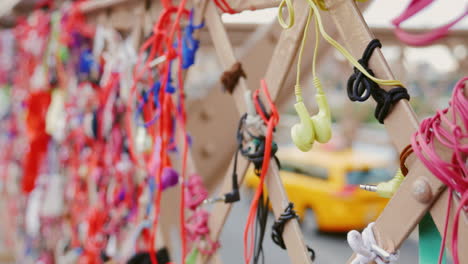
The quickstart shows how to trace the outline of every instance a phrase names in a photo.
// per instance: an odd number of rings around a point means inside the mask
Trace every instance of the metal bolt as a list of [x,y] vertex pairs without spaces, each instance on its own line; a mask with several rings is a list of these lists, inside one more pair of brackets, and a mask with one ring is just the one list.
[[428,203],[432,200],[433,196],[430,186],[427,181],[424,177],[420,177],[413,183],[412,188],[412,193],[414,198],[418,201],[422,203]]

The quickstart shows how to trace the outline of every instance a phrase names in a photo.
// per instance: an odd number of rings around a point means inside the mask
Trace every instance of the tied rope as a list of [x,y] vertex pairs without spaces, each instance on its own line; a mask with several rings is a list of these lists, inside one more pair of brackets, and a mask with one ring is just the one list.
[[352,249],[358,256],[352,260],[351,264],[365,264],[369,263],[373,261],[378,264],[391,264],[396,263],[399,257],[399,250],[395,253],[390,253],[386,252],[378,246],[373,233],[373,227],[376,223],[372,222],[363,230],[362,234],[355,230],[350,231],[347,236],[348,243]]
[[[468,100],[464,93],[465,86],[468,79],[467,75],[456,84],[449,105],[452,107],[442,110],[438,110],[435,116],[426,119],[422,121],[418,130],[413,136],[411,140],[412,147],[415,154],[427,168],[433,174],[449,188],[450,192],[447,209],[444,232],[439,258],[439,263],[441,263],[443,254],[443,250],[447,236],[448,224],[453,195],[459,196],[460,200],[454,216],[451,245],[453,258],[455,264],[459,264],[458,253],[458,230],[461,210],[465,210],[468,203],[468,169],[466,162],[468,155],[468,144],[466,143],[468,138]],[[436,142],[453,151],[450,160],[446,161],[440,157],[436,149]]]
[[413,150],[411,144],[408,144],[402,151],[399,158],[400,160],[400,169],[403,175],[405,176],[407,175],[409,171],[406,165],[406,161],[409,156],[413,153]]
[[224,0],[214,0],[214,1],[216,5],[221,11],[221,12],[231,14],[235,14],[238,12],[232,8],[229,4],[228,1]]
[[[294,219],[298,219],[298,216],[293,208],[294,208],[294,204],[290,202],[288,206],[285,209],[285,210],[280,216],[274,223],[272,227],[272,234],[271,236],[274,243],[283,249],[286,250],[286,246],[283,237],[283,233],[285,225],[289,220]],[[315,251],[307,245],[307,250],[310,252],[311,256],[311,260],[314,261],[316,256]]]
[[[409,100],[410,97],[405,87],[397,87],[393,88],[388,91],[380,88],[378,84],[369,78],[361,71],[354,66],[354,72],[350,77],[347,83],[347,93],[350,100],[355,101],[364,102],[371,96],[377,103],[377,105],[374,114],[375,118],[383,125],[385,119],[392,109],[392,108],[399,100],[404,99]],[[375,49],[383,47],[378,39],[373,39],[368,45],[364,51],[362,58],[358,61],[362,66],[370,75],[375,76],[373,72],[369,67],[369,61]]]
[[236,62],[236,63],[232,65],[231,69],[224,71],[220,79],[222,84],[223,84],[225,90],[226,90],[231,94],[232,94],[240,79],[242,77],[246,78],[246,75],[244,71],[240,62]]
[[[263,192],[263,185],[270,166],[270,160],[272,151],[273,141],[273,136],[274,128],[279,121],[279,114],[276,107],[273,102],[269,93],[265,80],[261,80],[261,86],[264,93],[268,101],[269,107],[271,109],[271,113],[268,118],[264,115],[260,114],[266,126],[265,146],[264,157],[261,168],[260,181],[258,186],[256,190],[250,207],[248,216],[247,221],[244,232],[244,255],[245,263],[249,264],[254,252],[254,245],[255,239],[253,230],[255,217],[259,203],[261,197]],[[258,97],[259,90],[257,91],[254,97]]]

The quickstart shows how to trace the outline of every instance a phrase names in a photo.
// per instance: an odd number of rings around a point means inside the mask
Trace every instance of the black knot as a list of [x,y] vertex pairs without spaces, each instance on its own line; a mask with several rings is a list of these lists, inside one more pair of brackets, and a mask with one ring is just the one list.
[[[237,136],[238,150],[242,155],[254,164],[254,172],[258,175],[260,175],[263,164],[264,159],[264,155],[266,144],[266,139],[263,135],[257,136],[253,135],[244,129],[246,119],[248,114],[244,114],[241,118],[239,124],[237,132]],[[282,167],[276,155],[278,148],[277,143],[273,141],[271,148],[271,153],[270,157],[274,159],[279,167]],[[249,143],[244,144],[244,133],[248,133],[252,139]]]
[[[387,91],[379,87],[379,85],[364,75],[361,71],[354,67],[354,72],[347,81],[347,93],[350,100],[353,101],[365,102],[371,95],[377,104],[374,115],[379,122],[383,124],[385,119],[392,109],[392,106],[402,99],[411,99],[407,91],[404,87],[396,87]],[[373,39],[368,45],[364,51],[362,58],[358,61],[362,66],[370,75],[375,76],[373,72],[369,67],[369,61],[373,53],[376,48],[381,48],[382,46],[378,39]]]
[[410,98],[409,94],[408,94],[406,89],[402,87],[397,87],[390,89],[392,90],[387,91],[377,86],[378,87],[370,92],[372,96],[377,103],[376,109],[375,110],[374,115],[378,121],[382,124],[384,123],[384,120],[390,112],[394,104],[396,104],[399,100],[404,99],[409,100]]
[[[285,225],[289,220],[293,219],[297,219],[298,217],[294,209],[294,205],[293,203],[289,203],[285,210],[281,215],[278,220],[275,221],[272,227],[272,236],[271,236],[274,243],[280,247],[285,250],[286,248],[285,241],[284,243],[283,237],[283,233]],[[308,246],[307,245],[307,250],[310,252],[311,256],[311,260],[314,261],[316,255],[314,250]]]
[[[260,175],[263,164],[264,158],[264,154],[266,145],[265,136],[260,136],[258,137],[253,137],[253,140],[246,145],[242,145],[240,149],[241,154],[254,164],[254,168],[256,175]],[[280,162],[275,155],[278,150],[278,145],[274,142],[272,142],[271,154],[270,157],[274,158],[280,168]]]

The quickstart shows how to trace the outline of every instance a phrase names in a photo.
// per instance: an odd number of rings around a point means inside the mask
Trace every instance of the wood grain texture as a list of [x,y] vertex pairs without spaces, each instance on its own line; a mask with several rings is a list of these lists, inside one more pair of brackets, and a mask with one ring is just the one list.
[[[220,62],[224,69],[228,69],[237,61],[220,17],[216,10],[214,4],[210,2],[208,4],[205,16],[205,21],[214,43]],[[292,263],[311,263],[310,257],[305,246],[300,228],[296,219],[286,224],[283,235],[288,251]],[[276,164],[271,163],[266,179],[266,184],[270,197],[275,216],[278,217],[282,213],[289,202],[282,183]],[[228,213],[232,205],[228,204],[216,204],[210,221],[210,227],[216,240],[226,219]],[[236,104],[239,113],[244,113],[246,109],[243,97],[244,92],[248,89],[244,79],[240,79],[239,83],[232,95]],[[239,165],[244,165],[240,171],[239,175],[243,175],[248,166],[248,162],[242,157]],[[231,189],[229,172],[224,185],[221,190],[229,190]],[[207,259],[198,263],[208,263]],[[271,92],[276,94],[276,90]]]
[[[426,212],[430,209],[432,203],[437,200],[438,196],[445,186],[419,162],[413,158],[409,162],[409,173],[400,187],[377,220],[373,230],[379,245],[390,253],[396,251],[407,238]],[[355,58],[360,58],[367,45],[374,37],[367,25],[355,3],[351,0],[324,0],[329,8],[328,13],[334,21],[344,44]],[[399,151],[409,144],[411,136],[415,132],[419,125],[413,110],[407,100],[401,100],[385,120],[385,127],[392,141]],[[377,48],[370,61],[370,67],[378,78],[389,79],[395,79],[381,51]],[[421,176],[427,181],[434,196],[431,202],[424,204],[417,201],[411,194],[413,183]],[[444,150],[438,149],[447,160],[450,155],[450,150]],[[381,87],[388,90],[393,87]],[[353,255],[348,263],[356,256]]]

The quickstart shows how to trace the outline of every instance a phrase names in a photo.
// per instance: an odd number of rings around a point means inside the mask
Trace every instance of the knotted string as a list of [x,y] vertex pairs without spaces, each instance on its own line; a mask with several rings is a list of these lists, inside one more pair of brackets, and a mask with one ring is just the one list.
[[[411,144],[415,154],[427,168],[434,175],[450,189],[450,196],[448,200],[447,213],[442,244],[440,252],[439,263],[441,263],[448,225],[449,215],[454,194],[460,197],[460,202],[456,209],[453,222],[452,239],[451,243],[453,259],[455,264],[459,264],[458,253],[458,230],[460,214],[462,210],[466,210],[466,205],[468,205],[468,168],[466,165],[466,159],[468,155],[468,144],[465,143],[468,136],[468,100],[464,94],[464,91],[468,77],[464,77],[455,86],[450,103],[450,113],[448,108],[437,111],[436,115],[422,121],[418,130],[413,136],[411,140]],[[452,154],[449,160],[444,160],[436,150],[436,142],[451,150]]]
[[240,62],[236,62],[231,68],[231,69],[225,71],[222,75],[220,80],[226,90],[231,94],[232,94],[240,79],[242,77],[246,78],[246,75],[244,71]]
[[[294,204],[290,202],[288,206],[285,209],[285,210],[280,216],[274,223],[272,227],[272,234],[271,236],[274,243],[283,249],[286,250],[286,246],[283,237],[283,233],[285,226],[285,225],[289,220],[294,219],[298,219],[298,216],[293,208],[294,208]],[[307,245],[307,250],[310,252],[311,256],[311,260],[314,261],[316,256],[315,251]]]
[[370,263],[373,261],[378,264],[391,264],[396,263],[399,257],[399,250],[395,253],[390,253],[386,252],[378,246],[373,233],[373,227],[376,223],[371,223],[363,230],[362,234],[355,230],[350,231],[347,236],[348,243],[353,250],[357,255],[350,264],[365,264]]
[[[385,119],[392,109],[392,108],[399,100],[404,99],[409,100],[410,97],[407,91],[404,87],[396,87],[387,91],[379,87],[378,84],[366,76],[358,69],[354,66],[354,72],[347,81],[347,93],[350,100],[355,101],[364,102],[371,96],[377,103],[374,115],[379,122],[383,124]],[[373,39],[368,45],[364,51],[362,58],[358,61],[362,66],[370,75],[375,76],[373,72],[369,67],[369,61],[373,53],[376,48],[381,48],[382,46],[378,39]]]

